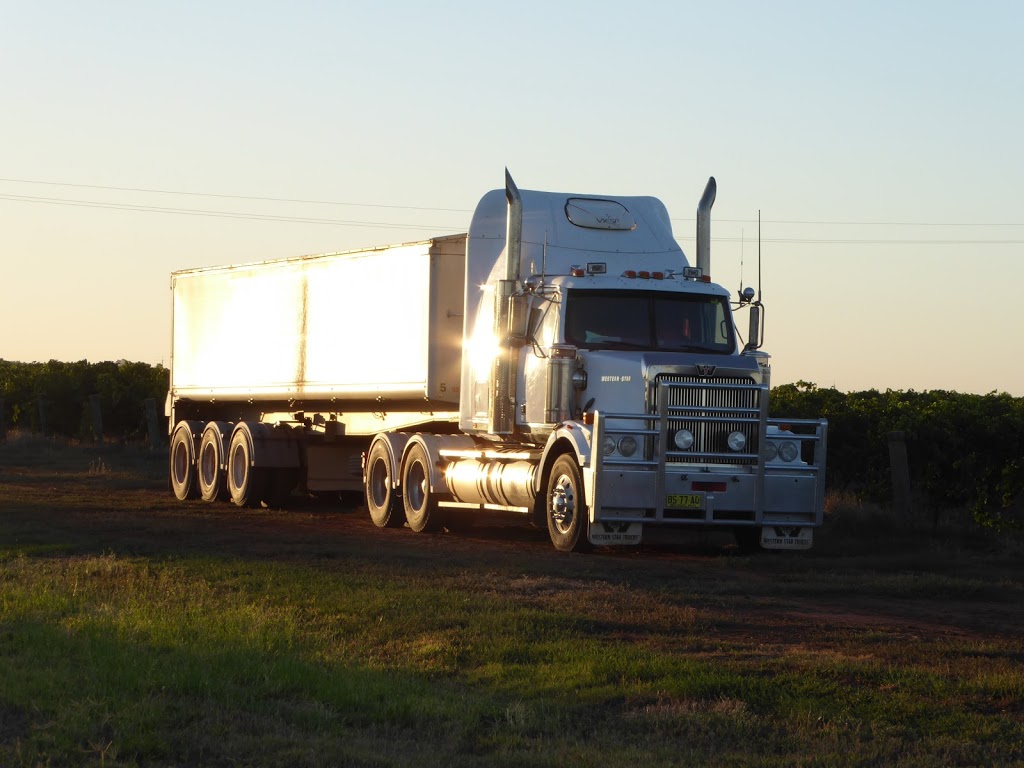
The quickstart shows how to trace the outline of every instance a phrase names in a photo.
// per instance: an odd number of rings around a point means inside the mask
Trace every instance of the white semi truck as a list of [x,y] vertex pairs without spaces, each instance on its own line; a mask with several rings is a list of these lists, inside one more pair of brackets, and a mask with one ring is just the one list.
[[[488,192],[478,203],[467,233],[382,248],[176,272],[171,277],[173,301],[171,386],[166,408],[170,426],[170,483],[177,498],[229,499],[239,506],[279,502],[297,488],[307,492],[361,491],[374,524],[426,531],[456,517],[510,512],[547,529],[556,549],[573,552],[594,545],[637,545],[646,526],[729,528],[744,547],[807,549],[823,516],[827,422],[769,418],[769,356],[760,350],[760,307],[749,288],[732,304],[727,290],[710,281],[710,212],[717,189],[712,177],[698,206],[696,264],[690,263],[674,239],[666,207],[653,197],[614,197],[519,190],[506,170],[506,188]],[[748,340],[740,341],[732,309],[750,312]]]

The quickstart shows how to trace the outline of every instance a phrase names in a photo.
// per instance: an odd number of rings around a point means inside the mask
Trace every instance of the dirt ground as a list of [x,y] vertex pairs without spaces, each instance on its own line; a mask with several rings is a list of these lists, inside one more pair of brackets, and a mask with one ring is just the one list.
[[294,498],[287,509],[239,509],[228,503],[180,502],[153,481],[141,488],[104,473],[64,477],[42,469],[8,467],[0,471],[0,524],[16,545],[65,548],[71,552],[112,552],[125,555],[182,556],[201,553],[221,553],[246,558],[309,560],[354,558],[417,564],[425,570],[449,569],[587,579],[647,589],[686,591],[693,605],[713,614],[715,633],[753,643],[791,645],[806,643],[809,632],[821,638],[829,628],[877,630],[891,637],[1019,638],[1024,632],[1024,561],[1010,552],[992,549],[986,542],[965,543],[924,534],[892,536],[846,548],[838,532],[818,531],[817,548],[809,552],[766,552],[748,557],[737,552],[729,533],[648,530],[642,546],[569,555],[554,551],[545,532],[516,521],[496,519],[455,530],[418,534],[406,529],[377,529],[357,499],[333,500]]

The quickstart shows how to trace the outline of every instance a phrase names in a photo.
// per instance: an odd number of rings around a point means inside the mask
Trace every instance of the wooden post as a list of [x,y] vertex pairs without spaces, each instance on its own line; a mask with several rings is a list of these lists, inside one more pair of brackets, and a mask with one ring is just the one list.
[[5,441],[7,437],[7,415],[6,406],[4,398],[0,397],[0,441]]
[[102,417],[101,398],[99,394],[93,394],[88,397],[91,428],[94,441],[99,442],[103,442],[103,426]]
[[893,505],[896,521],[902,526],[908,526],[911,520],[911,488],[909,466],[904,432],[900,431],[888,432],[888,442],[891,470],[891,477],[893,492]]
[[159,433],[159,424],[158,420],[156,400],[152,398],[148,398],[144,401],[145,409],[145,414],[149,440],[150,448],[154,449],[161,445],[161,437]]

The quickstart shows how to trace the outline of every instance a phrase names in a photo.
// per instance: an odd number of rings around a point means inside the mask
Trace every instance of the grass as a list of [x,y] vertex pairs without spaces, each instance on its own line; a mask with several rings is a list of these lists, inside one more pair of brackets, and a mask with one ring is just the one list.
[[631,551],[565,557],[552,551],[541,533],[491,528],[435,536],[374,529],[364,512],[298,502],[288,512],[177,502],[164,489],[164,456],[121,447],[11,441],[0,447],[0,765],[521,766],[572,765],[1012,765],[1024,762],[1024,570],[1016,543],[888,533],[824,533],[812,553],[745,557],[708,539],[676,537]]

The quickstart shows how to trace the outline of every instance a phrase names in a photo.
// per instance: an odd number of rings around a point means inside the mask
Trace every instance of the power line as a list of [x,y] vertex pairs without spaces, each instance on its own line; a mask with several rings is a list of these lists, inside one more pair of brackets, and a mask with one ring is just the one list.
[[[54,186],[110,191],[232,199],[257,201],[372,208],[442,212],[470,214],[472,209],[379,204],[262,196],[254,196],[147,188],[127,187],[9,178],[0,178],[0,182],[9,183]],[[786,225],[815,226],[887,226],[910,227],[1024,227],[1024,222],[971,222],[875,221],[812,220],[764,219],[763,223]],[[717,218],[718,223],[755,223],[757,219],[735,219]],[[673,222],[693,222],[693,217],[673,218]]]
[[[466,229],[461,226],[356,220],[347,220],[216,210],[181,208],[85,200],[18,195],[0,193],[0,200],[79,207],[194,216],[307,224],[445,232],[462,232]],[[778,237],[774,238],[763,238],[761,242],[783,244],[847,245],[911,245],[915,246],[936,245],[1024,245],[1024,239],[893,239],[871,238],[806,238]],[[712,238],[718,242],[742,242],[743,237],[719,237]],[[418,210],[451,211],[456,209],[416,209]],[[238,199],[283,200],[272,198],[245,198]],[[178,194],[194,194],[201,197],[201,193],[173,193]]]
[[343,220],[306,217],[284,216],[227,211],[216,211],[139,205],[54,198],[46,198],[4,194],[0,193],[0,200],[49,204],[69,206],[183,215],[273,221],[294,223],[406,229],[459,232],[463,229],[440,225]]
[[100,185],[4,178],[0,178],[0,182],[54,186],[111,191],[188,196],[272,202],[278,202],[323,205],[359,207],[463,213],[471,213],[466,209],[390,205],[367,203],[359,203],[259,196],[251,196],[142,188],[107,186]]

